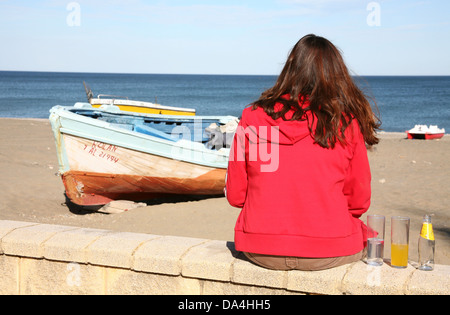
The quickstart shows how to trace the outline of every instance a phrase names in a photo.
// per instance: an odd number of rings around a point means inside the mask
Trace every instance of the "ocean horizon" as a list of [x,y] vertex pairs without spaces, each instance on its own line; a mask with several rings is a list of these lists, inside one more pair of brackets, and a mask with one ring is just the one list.
[[[29,73],[66,74],[80,74],[95,75],[99,74],[110,75],[163,75],[172,76],[170,75],[179,76],[246,76],[253,77],[258,76],[273,77],[277,78],[279,74],[219,74],[197,73],[150,73],[128,72],[93,72],[79,71],[50,71],[28,70],[0,70],[0,74],[3,73],[21,73],[25,74]],[[403,75],[351,75],[355,78],[362,77],[362,78],[367,77],[414,77],[419,78],[423,77],[450,78],[450,75]]]
[[[25,71],[0,71],[0,117],[21,118],[48,118],[50,108],[56,105],[70,106],[77,102],[88,102],[82,81],[89,84],[95,96],[99,94],[109,94],[127,97],[132,100],[155,102],[168,106],[195,108],[198,115],[228,115],[239,116],[245,107],[259,98],[260,94],[275,84],[277,75],[213,74],[167,74],[121,73],[59,72]],[[353,77],[365,94],[375,99],[381,117],[383,131],[402,132],[412,128],[417,124],[436,125],[450,132],[450,76],[372,75],[359,75]]]

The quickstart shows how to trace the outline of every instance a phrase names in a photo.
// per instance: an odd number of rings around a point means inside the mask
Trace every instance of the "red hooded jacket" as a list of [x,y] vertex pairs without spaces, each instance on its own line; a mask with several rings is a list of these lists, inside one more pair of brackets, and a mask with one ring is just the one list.
[[[309,130],[307,121],[287,121],[281,119],[274,120],[260,108],[254,110],[247,108],[243,112],[230,154],[225,191],[227,199],[232,206],[242,208],[235,227],[235,246],[238,251],[269,255],[320,258],[346,256],[356,254],[362,250],[366,241],[366,227],[359,217],[369,209],[371,195],[371,176],[365,143],[355,118],[345,132],[347,145],[343,146],[338,141],[334,149],[327,149],[316,144]],[[308,112],[308,119],[312,122],[312,113]]]

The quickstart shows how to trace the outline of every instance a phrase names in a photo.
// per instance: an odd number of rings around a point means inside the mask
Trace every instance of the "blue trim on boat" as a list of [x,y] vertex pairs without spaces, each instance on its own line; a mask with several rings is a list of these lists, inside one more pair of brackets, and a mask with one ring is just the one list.
[[134,127],[134,131],[152,136],[153,136],[166,140],[175,142],[180,139],[178,138],[176,138],[166,133],[151,127],[144,125],[137,125]]

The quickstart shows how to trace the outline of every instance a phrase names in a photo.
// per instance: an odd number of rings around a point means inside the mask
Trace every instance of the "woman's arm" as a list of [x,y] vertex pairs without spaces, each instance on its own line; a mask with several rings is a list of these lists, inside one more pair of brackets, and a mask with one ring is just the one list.
[[243,208],[246,199],[248,182],[247,175],[246,156],[246,152],[248,149],[248,140],[245,133],[242,118],[236,131],[230,153],[228,166],[226,180],[225,194],[227,199],[231,206],[239,208]]
[[343,191],[347,198],[349,211],[353,217],[359,218],[363,214],[368,211],[370,205],[371,193],[371,173],[364,139],[360,131],[357,122],[353,126],[353,157],[350,163]]

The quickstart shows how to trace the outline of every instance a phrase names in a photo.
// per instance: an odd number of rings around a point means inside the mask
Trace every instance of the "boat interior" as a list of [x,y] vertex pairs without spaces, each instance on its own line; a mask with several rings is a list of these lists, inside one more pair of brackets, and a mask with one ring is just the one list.
[[109,123],[113,127],[119,128],[144,134],[169,141],[176,142],[180,140],[185,140],[203,143],[209,149],[218,149],[230,146],[226,143],[222,143],[222,145],[218,145],[217,137],[221,136],[226,139],[227,137],[220,134],[220,129],[211,127],[224,125],[219,118],[210,118],[199,116],[188,117],[176,116],[171,117],[165,116],[157,116],[153,117],[115,113],[111,113],[100,111],[80,109],[72,109],[71,112],[80,115]]

